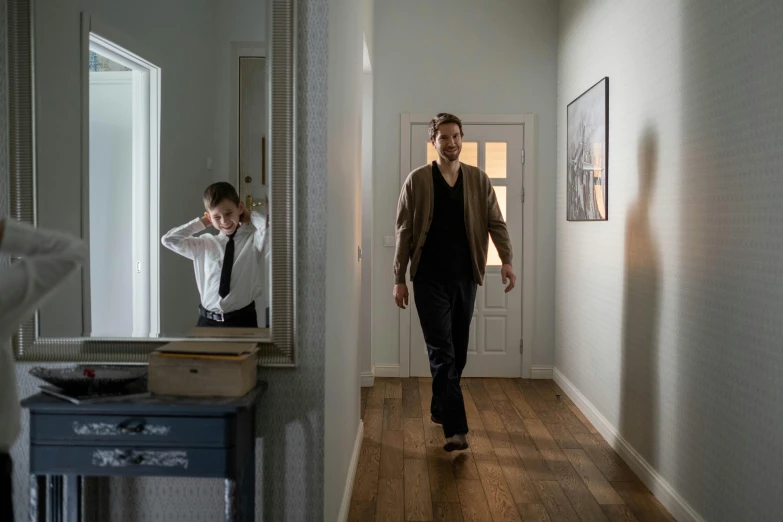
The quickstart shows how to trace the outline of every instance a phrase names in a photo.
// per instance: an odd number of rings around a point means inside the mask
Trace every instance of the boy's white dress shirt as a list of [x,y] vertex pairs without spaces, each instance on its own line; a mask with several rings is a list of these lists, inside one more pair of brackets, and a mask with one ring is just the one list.
[[15,364],[10,341],[16,330],[68,276],[76,271],[88,257],[87,245],[81,240],[65,234],[36,228],[6,218],[3,236],[0,242],[0,253],[20,257],[8,267],[0,270],[0,452],[9,452],[19,432],[20,420],[20,408],[16,389]]
[[264,287],[263,252],[267,227],[265,217],[256,212],[251,212],[250,223],[243,223],[238,227],[234,236],[234,260],[231,276],[230,291],[223,299],[219,295],[220,279],[228,236],[221,231],[218,235],[206,234],[193,236],[206,229],[199,217],[166,233],[160,240],[165,247],[193,261],[196,280],[202,306],[209,311],[219,313],[232,312],[246,307],[263,293]]

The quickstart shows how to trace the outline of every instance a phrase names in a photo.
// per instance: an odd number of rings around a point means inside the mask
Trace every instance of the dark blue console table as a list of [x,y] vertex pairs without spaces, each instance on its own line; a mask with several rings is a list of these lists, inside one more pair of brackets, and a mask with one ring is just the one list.
[[208,399],[157,397],[78,405],[40,393],[21,401],[30,411],[30,521],[82,522],[82,483],[85,476],[129,476],[208,477],[225,479],[225,521],[251,522],[255,517],[255,405],[266,388],[266,383],[260,383],[248,396],[232,399]]

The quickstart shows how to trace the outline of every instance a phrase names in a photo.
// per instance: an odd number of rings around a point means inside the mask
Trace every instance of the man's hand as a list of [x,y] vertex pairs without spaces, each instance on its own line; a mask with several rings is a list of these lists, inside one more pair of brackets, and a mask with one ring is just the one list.
[[505,286],[508,278],[509,283],[505,290],[506,293],[510,292],[515,286],[516,278],[513,269],[512,265],[508,264],[503,264],[501,270],[502,282]]
[[393,295],[396,303],[399,308],[405,309],[408,304],[409,300],[409,294],[408,289],[406,284],[395,284],[393,291]]
[[211,224],[211,219],[208,213],[204,211],[204,214],[201,219],[202,224],[206,227],[209,227]]

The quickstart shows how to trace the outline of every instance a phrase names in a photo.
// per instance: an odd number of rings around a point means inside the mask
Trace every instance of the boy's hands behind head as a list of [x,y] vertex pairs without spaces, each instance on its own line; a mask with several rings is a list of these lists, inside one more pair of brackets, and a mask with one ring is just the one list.
[[204,212],[204,214],[201,219],[202,224],[206,227],[207,227],[211,226],[212,222],[208,212]]
[[240,223],[250,223],[250,211],[246,208],[241,206],[242,210],[242,211],[240,215]]

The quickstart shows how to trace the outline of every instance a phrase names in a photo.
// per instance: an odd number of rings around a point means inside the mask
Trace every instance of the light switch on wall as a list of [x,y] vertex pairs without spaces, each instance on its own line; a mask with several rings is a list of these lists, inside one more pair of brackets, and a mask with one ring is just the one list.
[[394,247],[395,245],[395,236],[384,236],[384,247]]

